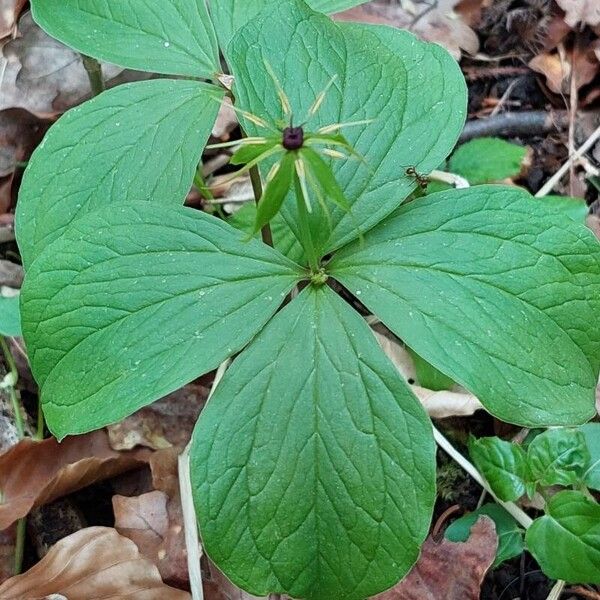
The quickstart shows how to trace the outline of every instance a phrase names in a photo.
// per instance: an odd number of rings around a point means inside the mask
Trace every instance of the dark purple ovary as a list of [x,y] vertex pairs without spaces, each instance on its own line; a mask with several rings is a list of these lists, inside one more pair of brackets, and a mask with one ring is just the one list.
[[302,127],[288,127],[283,130],[283,137],[282,144],[285,149],[290,151],[299,149],[303,146],[304,140],[304,132]]

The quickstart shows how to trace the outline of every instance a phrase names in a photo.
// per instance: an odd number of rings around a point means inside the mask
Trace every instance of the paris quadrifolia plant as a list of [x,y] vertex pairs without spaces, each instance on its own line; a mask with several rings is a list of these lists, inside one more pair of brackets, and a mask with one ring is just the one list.
[[[600,358],[600,256],[598,244],[586,229],[515,187],[485,186],[439,192],[406,202],[420,185],[413,173],[426,174],[443,164],[457,142],[466,117],[466,85],[455,60],[442,48],[390,27],[331,21],[327,14],[361,3],[354,0],[189,0],[32,0],[33,17],[48,33],[86,55],[126,67],[166,75],[116,87],[69,111],[52,127],[27,168],[17,207],[17,236],[27,274],[20,301],[23,331],[49,428],[59,440],[113,423],[234,358],[199,419],[192,440],[191,477],[203,548],[231,580],[252,594],[280,593],[313,600],[364,599],[394,585],[412,568],[429,529],[435,497],[435,446],[429,418],[354,307],[362,304],[424,360],[477,395],[490,414],[527,427],[581,424],[592,418]],[[253,230],[241,231],[212,215],[183,206],[225,94],[233,99],[245,135],[232,159],[262,182]],[[582,541],[595,549],[587,554],[600,574],[599,533]],[[251,234],[271,223],[274,247]],[[224,72],[234,80],[230,93],[220,85]]]

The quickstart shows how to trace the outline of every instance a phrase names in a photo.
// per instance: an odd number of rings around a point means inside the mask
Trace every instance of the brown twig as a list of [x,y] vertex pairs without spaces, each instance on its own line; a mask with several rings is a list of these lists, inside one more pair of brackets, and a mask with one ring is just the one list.
[[[575,32],[575,39],[574,46],[571,58],[570,77],[570,97],[569,116],[568,139],[568,148],[569,156],[573,155],[575,151],[575,122],[578,106],[578,92],[577,77],[575,61],[578,50],[578,39],[577,32]],[[575,178],[575,165],[574,162],[570,164],[569,173],[569,195],[575,196],[574,184]]]
[[496,66],[492,67],[467,67],[463,68],[463,72],[467,81],[476,81],[484,79],[493,79],[502,77],[521,76],[530,73],[531,69],[527,67],[515,66]]
[[568,593],[576,594],[590,600],[600,600],[600,593],[596,591],[590,590],[582,586],[574,586],[569,588],[564,591]]
[[567,111],[547,111],[538,110],[534,111],[507,112],[483,119],[472,120],[467,123],[458,141],[463,142],[480,137],[493,136],[507,137],[540,135],[554,131],[560,131],[568,128],[568,116]]

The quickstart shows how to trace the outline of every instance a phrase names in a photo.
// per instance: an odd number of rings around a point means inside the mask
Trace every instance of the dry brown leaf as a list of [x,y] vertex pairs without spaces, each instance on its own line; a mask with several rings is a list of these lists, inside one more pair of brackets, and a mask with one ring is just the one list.
[[156,567],[149,561],[141,557],[134,543],[117,533],[114,529],[103,527],[89,527],[60,540],[42,560],[26,573],[12,578],[0,586],[0,599],[5,600],[40,600],[51,594],[59,594],[71,600],[157,600],[190,600],[190,594],[170,587],[164,584]]
[[12,32],[18,17],[28,0],[0,0],[0,39],[9,36]]
[[109,446],[107,434],[103,429],[89,434],[67,438],[60,444],[52,437],[39,442],[29,439],[22,440],[16,445],[0,455],[0,489],[3,495],[3,502],[0,506],[0,531],[18,519],[24,517],[32,508],[39,506],[71,492],[136,467],[148,461],[150,454],[149,450],[143,449],[127,452],[116,452]]
[[490,518],[483,516],[473,525],[467,542],[455,543],[444,539],[440,542],[434,541],[430,536],[422,547],[420,558],[406,578],[390,590],[374,597],[377,600],[477,600],[480,596],[480,589],[484,576],[494,561],[498,542],[494,523]]
[[[470,416],[483,407],[477,397],[457,386],[453,391],[446,390],[440,391],[435,391],[416,385],[410,385],[411,389],[421,402],[428,414],[433,418],[445,418],[453,416]],[[376,338],[385,353],[391,360],[405,379],[416,380],[416,372],[412,358],[406,349],[396,341],[380,333],[375,331]]]
[[169,526],[169,520],[167,512],[167,506],[168,496],[163,492],[156,490],[136,497],[113,496],[112,501],[115,518],[115,529],[122,535],[132,540],[140,550],[141,554],[156,564],[166,557],[159,549],[167,534]]
[[[90,83],[82,62],[81,55],[48,36],[33,21],[30,13],[26,11],[18,22],[19,37],[6,43],[2,51],[8,62],[3,72],[2,89],[0,96],[0,110],[16,107],[25,109],[40,117],[54,117],[91,96]],[[128,70],[124,70],[120,67],[102,62],[103,75],[108,87],[121,83],[147,78],[152,75]]]
[[600,71],[600,63],[593,52],[588,50],[574,54],[570,52],[568,57],[563,62],[557,52],[553,53],[543,53],[536,56],[529,62],[529,67],[535,71],[545,76],[548,87],[554,93],[566,95],[570,95],[570,82],[573,60],[576,77],[576,83],[578,89],[586,85],[592,81]]
[[139,445],[158,450],[173,446],[183,449],[189,440],[194,426],[208,395],[208,388],[200,384],[189,384],[147,407],[140,410],[118,423],[107,427],[111,447],[116,450],[129,450]]
[[[50,37],[34,23],[30,12],[25,12],[18,23],[20,37],[8,42],[3,49],[4,56],[8,59],[8,64],[4,73],[0,109],[21,107],[36,115],[53,116],[79,103],[90,95],[90,83],[82,62],[81,55]],[[109,80],[121,73],[124,69],[103,63],[104,78]]]
[[558,5],[566,12],[564,20],[570,27],[575,28],[579,22],[594,27],[600,25],[600,2],[597,0],[556,0]]
[[409,30],[424,40],[441,44],[458,60],[461,56],[461,50],[473,55],[477,53],[479,46],[479,40],[475,33],[454,10],[459,0],[437,0],[433,3],[428,0],[413,0],[401,3],[394,3],[384,0],[373,0],[367,3],[337,14],[335,18],[343,20],[385,24]]
[[113,505],[115,520],[115,527],[119,533],[131,539],[138,547],[142,555],[152,561],[158,568],[163,580],[174,585],[183,586],[189,582],[183,520],[179,490],[177,467],[178,450],[173,448],[156,452],[150,458],[154,491],[134,497],[113,496]]

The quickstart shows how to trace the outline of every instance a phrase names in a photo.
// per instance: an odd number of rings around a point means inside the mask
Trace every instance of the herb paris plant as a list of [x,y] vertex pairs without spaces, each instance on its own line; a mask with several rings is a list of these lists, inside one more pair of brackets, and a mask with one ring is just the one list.
[[[27,271],[22,297],[23,329],[49,427],[60,438],[113,423],[204,373],[240,351],[199,420],[193,439],[192,478],[201,532],[208,553],[234,582],[258,596],[276,592],[304,598],[360,599],[390,587],[409,570],[427,533],[434,500],[435,462],[431,427],[421,406],[376,343],[363,318],[324,281],[338,280],[434,367],[477,393],[490,412],[523,425],[582,423],[593,415],[600,333],[591,326],[600,307],[600,262],[597,243],[585,228],[552,214],[521,190],[490,186],[441,193],[401,206],[417,184],[404,165],[424,174],[439,166],[452,150],[465,120],[466,90],[458,66],[441,47],[419,42],[412,35],[386,27],[335,23],[300,0],[221,0],[205,8],[204,0],[144,0],[131,5],[97,0],[33,0],[34,13],[42,27],[82,52],[127,66],[215,80],[219,69],[213,40],[218,39],[235,79],[234,94],[238,108],[273,124],[285,117],[275,73],[295,115],[306,114],[327,84],[334,81],[310,124],[314,131],[333,123],[364,122],[347,130],[347,142],[365,160],[326,160],[348,206],[314,204],[307,215],[291,197],[282,198],[278,216],[318,261],[293,260],[211,216],[181,206],[224,91],[194,80],[164,79],[118,87],[66,114],[51,130],[28,167],[18,205],[17,234]],[[326,11],[358,3],[322,0],[311,5]],[[248,137],[261,136],[257,123],[242,119]],[[305,289],[280,310],[289,291],[300,283]]]

